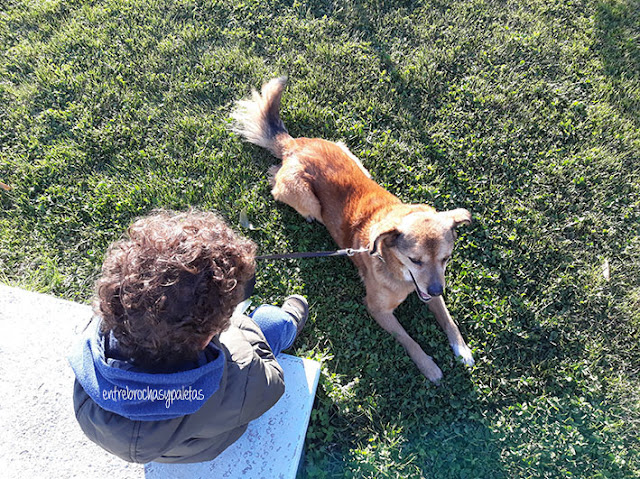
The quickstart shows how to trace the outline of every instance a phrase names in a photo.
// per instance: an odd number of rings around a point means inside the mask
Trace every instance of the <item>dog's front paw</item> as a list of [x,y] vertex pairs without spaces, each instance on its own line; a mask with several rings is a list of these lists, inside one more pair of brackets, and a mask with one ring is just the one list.
[[439,384],[444,374],[432,359],[431,357],[425,355],[426,357],[424,360],[417,364],[420,371],[428,380],[437,385]]
[[473,358],[472,353],[470,349],[466,344],[459,345],[451,345],[452,348],[456,357],[460,359],[462,363],[469,367],[474,366],[475,362]]
[[433,383],[438,386],[443,377],[443,373],[442,372],[438,366],[434,364],[434,366],[428,375],[426,375],[427,379],[428,379]]

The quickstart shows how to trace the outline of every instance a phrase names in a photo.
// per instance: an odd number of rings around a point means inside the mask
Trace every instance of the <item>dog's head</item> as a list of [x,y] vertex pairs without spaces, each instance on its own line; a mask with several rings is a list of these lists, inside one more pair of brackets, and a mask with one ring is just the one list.
[[400,273],[405,280],[414,284],[416,292],[421,300],[425,302],[443,293],[445,286],[445,269],[452,252],[456,235],[455,230],[459,225],[471,223],[471,214],[467,209],[460,208],[439,213],[434,210],[421,209],[407,213],[391,213],[382,221],[372,227],[370,233],[369,254],[374,255],[392,255],[397,261],[388,266]]

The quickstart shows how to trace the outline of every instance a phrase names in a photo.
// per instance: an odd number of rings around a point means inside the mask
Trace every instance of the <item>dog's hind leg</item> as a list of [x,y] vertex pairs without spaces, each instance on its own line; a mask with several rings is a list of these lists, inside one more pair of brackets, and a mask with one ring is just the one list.
[[276,176],[282,166],[282,165],[277,164],[279,165],[274,165],[268,168],[268,180],[271,187],[274,188],[276,183]]
[[301,168],[300,165],[295,163],[291,164],[285,163],[284,165],[271,167],[269,170],[269,180],[272,187],[271,193],[275,199],[291,206],[309,222],[316,220],[322,223],[321,206],[319,201],[313,192],[309,183],[305,178],[306,174]]

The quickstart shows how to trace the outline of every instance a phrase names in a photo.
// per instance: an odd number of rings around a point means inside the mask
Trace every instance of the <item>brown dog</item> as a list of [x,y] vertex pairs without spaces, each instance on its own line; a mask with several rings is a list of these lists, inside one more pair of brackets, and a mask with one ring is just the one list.
[[287,78],[277,78],[265,84],[260,94],[254,90],[252,99],[238,102],[232,116],[235,122],[233,130],[250,142],[262,146],[283,161],[270,169],[273,198],[289,205],[310,221],[314,219],[324,224],[340,248],[368,247],[369,253],[352,257],[366,286],[366,306],[377,322],[400,342],[423,374],[431,381],[438,382],[443,374],[437,365],[407,333],[392,312],[413,290],[426,303],[446,333],[454,353],[468,366],[475,364],[471,352],[465,343],[442,298],[445,282],[444,273],[454,245],[456,227],[471,222],[471,214],[464,208],[439,213],[427,204],[407,205],[373,181],[361,162],[342,144],[319,139],[291,138],[279,116],[280,100]]

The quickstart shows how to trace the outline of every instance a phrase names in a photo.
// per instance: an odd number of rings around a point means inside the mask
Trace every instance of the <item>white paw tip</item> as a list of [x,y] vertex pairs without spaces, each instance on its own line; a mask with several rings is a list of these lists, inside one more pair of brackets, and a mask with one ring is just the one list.
[[461,346],[457,345],[452,345],[452,348],[457,358],[459,358],[463,364],[469,367],[474,366],[475,362],[472,355],[471,350],[465,345]]

